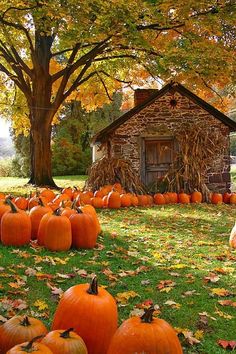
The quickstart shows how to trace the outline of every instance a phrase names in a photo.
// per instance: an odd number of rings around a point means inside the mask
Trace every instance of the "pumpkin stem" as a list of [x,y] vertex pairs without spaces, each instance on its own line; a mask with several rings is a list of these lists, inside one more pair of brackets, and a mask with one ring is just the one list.
[[98,295],[98,283],[96,275],[92,280],[89,287],[87,291],[88,294],[94,295]]
[[13,213],[17,213],[18,212],[17,208],[13,202],[12,204],[12,202],[8,197],[6,201],[6,202],[11,208],[11,212]]
[[44,207],[44,204],[41,198],[39,196],[38,203],[39,205],[43,207]]
[[60,337],[66,339],[66,338],[70,338],[70,332],[74,330],[74,328],[70,328],[60,334]]
[[21,346],[21,348],[23,351],[30,352],[34,343],[34,342],[43,337],[44,337],[44,335],[40,335],[40,336],[35,337],[24,346]]
[[53,215],[60,216],[62,212],[61,208],[57,208],[53,213]]
[[65,201],[63,199],[60,203],[60,207],[63,208],[67,207],[65,205]]
[[147,323],[151,323],[153,320],[153,313],[155,310],[153,305],[152,304],[149,308],[144,310],[145,311],[143,315],[139,318],[141,318],[141,322]]
[[83,214],[83,211],[78,207],[74,208],[76,209],[77,213],[82,214]]
[[21,325],[26,327],[31,325],[31,323],[29,321],[28,315],[27,317],[26,315],[20,323]]
[[71,209],[76,209],[76,205],[77,201],[78,200],[74,199],[71,206]]

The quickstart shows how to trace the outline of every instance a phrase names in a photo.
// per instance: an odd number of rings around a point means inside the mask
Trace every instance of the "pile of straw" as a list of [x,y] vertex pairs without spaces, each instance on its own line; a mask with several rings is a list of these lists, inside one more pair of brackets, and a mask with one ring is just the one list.
[[129,161],[121,159],[116,158],[112,158],[102,157],[102,158],[93,163],[90,169],[88,179],[85,184],[85,189],[90,190],[97,190],[101,187],[108,184],[120,183],[126,192],[130,192],[140,194],[146,193],[145,187],[137,176],[137,173],[133,170]]

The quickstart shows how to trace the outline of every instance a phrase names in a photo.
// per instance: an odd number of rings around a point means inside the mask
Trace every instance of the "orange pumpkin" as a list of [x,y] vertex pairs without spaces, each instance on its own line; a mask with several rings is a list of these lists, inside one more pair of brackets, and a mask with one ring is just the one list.
[[17,209],[15,205],[8,199],[7,201],[12,209],[3,214],[1,221],[1,240],[4,245],[21,246],[29,243],[31,236],[31,221],[29,215],[23,210]]
[[218,193],[212,193],[211,199],[211,203],[214,204],[222,204],[223,200],[223,198],[222,194]]
[[31,220],[31,239],[37,239],[38,234],[38,230],[40,222],[43,216],[47,213],[51,211],[51,208],[47,206],[44,206],[44,205],[40,198],[39,199],[39,205],[34,207],[30,209],[29,215]]
[[180,194],[179,192],[178,199],[179,203],[183,204],[187,204],[190,203],[190,196],[187,194],[183,192],[181,192]]
[[138,201],[138,205],[140,206],[144,206],[148,205],[148,199],[147,195],[137,195]]
[[139,203],[138,198],[135,194],[132,194],[131,197],[131,203],[133,207],[134,205],[134,207],[138,206]]
[[[0,204],[0,225],[1,225],[1,221],[2,217],[4,214],[6,212],[11,210],[11,208],[8,201],[7,200],[6,198],[5,200],[1,201]],[[0,228],[0,240],[1,238],[1,227]]]
[[66,187],[68,188],[64,188],[61,193],[64,194],[68,195],[69,199],[72,200],[73,196],[73,191],[71,187]]
[[38,354],[53,354],[53,352],[45,345],[44,344],[35,342],[37,340],[41,338],[43,336],[38,336],[29,342],[25,342],[17,345],[10,349],[6,354],[21,354],[25,353]]
[[96,226],[94,218],[90,214],[86,213],[84,213],[80,210],[78,208],[78,212],[76,214],[72,214],[69,218],[71,224],[72,236],[72,246],[76,248],[81,248],[88,249],[93,248],[96,244],[97,237],[98,235]]
[[37,241],[39,245],[44,246],[44,241],[45,235],[47,224],[48,219],[49,219],[53,212],[51,211],[50,211],[41,218],[38,229],[37,237]]
[[111,341],[107,354],[132,354],[136,353],[175,354],[182,354],[183,352],[179,341],[177,335],[172,327],[167,322],[162,319],[157,318],[155,319],[151,316],[154,310],[153,306],[144,312],[146,313],[141,317],[132,317],[122,323],[114,335]]
[[178,201],[178,194],[174,192],[167,192],[169,198],[169,202],[170,204],[174,204],[178,203],[179,199]]
[[114,190],[120,193],[121,194],[123,189],[120,183],[118,182],[117,182],[113,184],[113,190]]
[[230,204],[236,204],[236,193],[232,193],[230,197],[230,202],[229,200]]
[[100,197],[96,196],[96,197],[91,198],[91,203],[94,208],[103,208],[103,199]]
[[202,201],[202,193],[198,191],[194,191],[191,195],[191,203],[201,203]]
[[42,189],[39,194],[39,195],[41,198],[44,197],[46,198],[48,202],[52,201],[55,197],[56,195],[53,190],[52,190],[48,188],[44,188],[46,189]]
[[223,202],[227,204],[231,203],[230,202],[231,193],[229,192],[225,192],[223,195]]
[[60,354],[87,354],[88,352],[85,344],[82,338],[70,328],[71,329],[65,330],[67,331],[61,330],[55,330],[50,332],[42,339],[41,343],[46,345],[47,347],[51,349],[53,353]]
[[98,197],[103,198],[105,194],[104,194],[103,190],[96,190],[94,193],[94,197]]
[[154,196],[154,203],[158,205],[162,205],[166,204],[166,201],[164,196],[162,196],[164,195],[160,193],[156,193]]
[[130,207],[131,205],[131,196],[129,194],[125,193],[120,195],[121,205],[123,207]]
[[82,337],[88,349],[88,353],[95,354],[102,354],[106,353],[111,339],[117,328],[118,315],[116,302],[112,296],[103,288],[98,286],[96,276],[90,284],[81,284],[73,286],[66,291],[65,291],[60,300],[53,319],[52,329],[64,329],[72,326],[77,333]]
[[16,199],[15,197],[15,201],[14,203],[17,207],[18,208],[22,210],[26,210],[28,206],[28,200],[24,197],[17,197]]
[[121,202],[120,193],[116,191],[112,190],[113,191],[109,192],[108,197],[108,208],[115,209],[117,209],[121,207]]
[[93,218],[95,222],[98,235],[101,231],[101,227],[95,208],[91,205],[85,205],[78,208],[84,213],[90,214]]
[[0,354],[4,354],[10,349],[16,345],[31,340],[35,337],[47,333],[47,329],[43,323],[38,319],[32,317],[22,316],[15,316],[10,319],[0,326]]
[[49,249],[51,251],[66,251],[70,249],[72,242],[72,238],[71,225],[69,220],[66,216],[62,216],[60,212],[60,209],[57,209],[56,211],[51,214],[50,215],[47,219],[45,229],[44,240],[43,240],[45,248]]

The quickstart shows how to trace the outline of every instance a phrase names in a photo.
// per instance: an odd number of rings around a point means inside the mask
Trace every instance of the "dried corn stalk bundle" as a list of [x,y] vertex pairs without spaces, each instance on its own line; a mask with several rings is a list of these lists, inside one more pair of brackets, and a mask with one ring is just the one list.
[[186,123],[181,126],[176,136],[179,146],[179,151],[177,152],[175,160],[172,166],[166,175],[165,178],[168,183],[168,189],[176,191],[184,190],[186,192],[192,193],[195,189],[202,192],[205,201],[209,201],[210,192],[206,184],[207,171],[212,164],[212,161],[223,158],[222,150],[224,150],[225,144],[224,136],[213,129],[210,130],[204,123]]
[[85,184],[85,189],[97,190],[101,187],[108,184],[113,184],[119,182],[127,192],[129,192],[141,194],[146,193],[145,187],[137,176],[136,172],[132,168],[130,162],[126,160],[116,158],[112,158],[102,157],[102,158],[93,163],[91,167],[89,172],[89,176]]

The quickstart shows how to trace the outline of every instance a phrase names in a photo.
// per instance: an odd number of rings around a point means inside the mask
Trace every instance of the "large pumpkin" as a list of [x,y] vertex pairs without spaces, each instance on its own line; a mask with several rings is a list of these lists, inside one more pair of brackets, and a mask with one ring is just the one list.
[[23,210],[17,209],[15,205],[8,199],[7,203],[8,202],[12,210],[7,211],[2,217],[1,222],[1,240],[4,245],[19,246],[27,244],[30,242],[31,234],[31,221],[29,215]]
[[58,209],[54,212],[47,218],[45,228],[44,238],[43,242],[45,247],[51,251],[66,251],[70,249],[72,242],[72,238],[71,225],[69,219],[65,216],[60,215],[60,209]]
[[40,339],[42,336],[38,336],[30,341],[19,344],[10,349],[6,354],[22,354],[26,353],[37,354],[55,354],[55,351],[54,353],[45,345],[41,343],[36,342],[36,340]]
[[63,330],[55,330],[50,332],[42,339],[41,343],[45,344],[47,347],[51,349],[53,353],[60,354],[87,354],[88,352],[85,344],[83,340],[77,333],[73,332],[73,328],[71,328],[65,331]]
[[47,333],[47,329],[43,323],[39,320],[35,318],[31,317],[23,316],[15,316],[10,319],[0,326],[0,354],[5,354],[9,349],[18,344],[31,340],[37,336]]
[[83,213],[79,208],[77,214],[72,214],[69,218],[70,224],[71,222],[72,240],[72,246],[76,248],[80,248],[89,249],[94,247],[95,246],[98,234],[95,222],[93,216],[87,213]]
[[83,339],[87,347],[89,354],[106,354],[110,341],[116,330],[118,317],[116,303],[114,299],[104,288],[98,287],[96,278],[93,279],[91,284],[81,284],[73,286],[64,292],[56,310],[52,326],[52,330],[59,329],[65,329],[71,326]]
[[152,316],[154,308],[150,307],[141,318],[139,317],[132,317],[122,323],[114,335],[110,344],[107,354],[132,354],[136,353],[140,354],[142,353],[159,354],[182,354],[183,352],[177,336],[174,330],[167,322],[162,319],[156,318],[155,320]]

